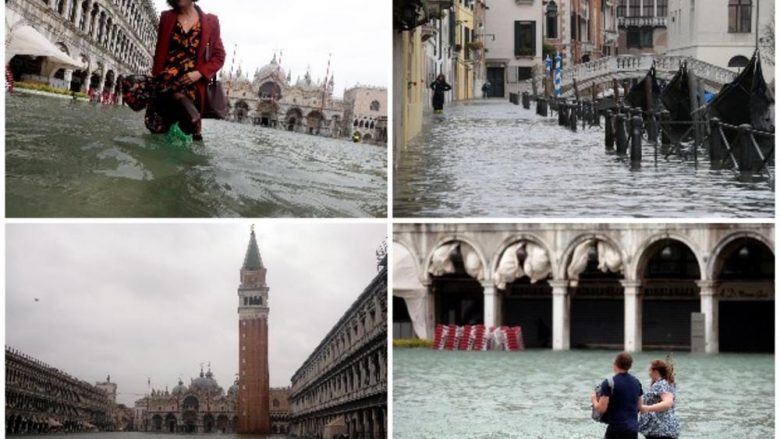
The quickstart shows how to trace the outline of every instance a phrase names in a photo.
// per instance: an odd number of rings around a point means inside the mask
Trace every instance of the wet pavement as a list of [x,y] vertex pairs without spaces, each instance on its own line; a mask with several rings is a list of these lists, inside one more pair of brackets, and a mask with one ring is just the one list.
[[150,135],[143,125],[143,113],[135,113],[125,107],[106,107],[68,100],[17,93],[6,97],[6,212],[9,217],[384,217],[387,213],[387,149],[382,147],[238,124],[210,120],[204,121],[204,141],[183,149],[170,144],[165,137]]
[[698,165],[674,155],[665,160],[661,154],[657,166],[653,162],[653,147],[647,143],[643,149],[643,162],[641,169],[632,169],[627,158],[605,153],[603,128],[590,128],[574,133],[557,125],[557,118],[536,116],[533,105],[529,111],[504,100],[490,99],[448,105],[442,115],[426,114],[424,131],[400,152],[394,176],[394,217],[455,217],[464,218],[487,217],[499,218],[510,217],[739,217],[768,218],[774,216],[774,192],[768,178],[743,183],[732,170],[712,171],[704,151],[700,151]]

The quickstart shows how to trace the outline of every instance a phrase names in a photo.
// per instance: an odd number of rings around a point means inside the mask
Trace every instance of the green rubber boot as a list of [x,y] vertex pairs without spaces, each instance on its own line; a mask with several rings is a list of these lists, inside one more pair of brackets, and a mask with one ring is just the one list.
[[181,148],[187,148],[191,145],[193,141],[192,136],[187,134],[183,132],[179,126],[178,121],[171,126],[166,136],[168,142],[174,146]]

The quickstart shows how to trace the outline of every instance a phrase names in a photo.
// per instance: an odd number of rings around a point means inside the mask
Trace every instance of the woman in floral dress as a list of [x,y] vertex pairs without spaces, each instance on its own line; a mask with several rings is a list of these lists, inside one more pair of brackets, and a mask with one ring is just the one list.
[[643,396],[643,401],[640,408],[639,431],[648,439],[678,439],[680,432],[680,425],[675,411],[676,403],[676,387],[672,364],[661,360],[654,360],[650,365],[649,373],[651,380],[651,387]]

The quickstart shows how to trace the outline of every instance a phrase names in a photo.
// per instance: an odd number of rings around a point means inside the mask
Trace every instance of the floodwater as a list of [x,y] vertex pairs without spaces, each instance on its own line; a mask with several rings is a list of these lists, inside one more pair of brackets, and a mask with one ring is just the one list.
[[[64,436],[70,439],[170,439],[173,437],[184,436],[184,434],[176,434],[136,432],[100,432],[98,433],[83,433],[61,434],[39,435],[24,435],[25,438],[34,438],[45,439],[53,437]],[[187,436],[207,439],[211,438],[230,439],[286,439],[294,437],[292,436],[282,435],[278,434],[268,435],[257,435],[209,433],[201,433],[197,434],[192,434]]]
[[628,158],[604,153],[604,128],[588,128],[575,133],[557,125],[557,118],[536,116],[534,107],[527,111],[504,100],[480,100],[448,105],[442,115],[428,115],[423,132],[400,152],[394,178],[394,217],[741,217],[774,217],[774,192],[768,178],[742,183],[732,170],[712,171],[701,151],[698,165],[675,156],[665,159],[659,154],[658,166],[654,166],[652,145],[644,145],[642,169],[632,170]]
[[[616,352],[602,351],[567,351],[533,350],[517,352],[480,352],[436,351],[428,349],[393,349],[393,422],[395,439],[439,439],[454,438],[489,439],[591,439],[603,437],[606,425],[592,421],[589,396],[596,384],[611,374],[611,363]],[[761,439],[774,437],[774,356],[770,354],[734,354],[700,355],[674,352],[673,359],[678,387],[677,412],[682,424],[682,439]],[[666,352],[646,352],[635,355],[633,372],[646,388],[649,383],[646,367],[652,359],[665,358]]]
[[169,144],[165,136],[150,135],[143,125],[143,113],[136,113],[125,107],[106,107],[68,100],[17,93],[6,96],[6,210],[9,217],[384,217],[387,213],[387,149],[382,147],[219,121],[204,120],[204,142],[186,148]]

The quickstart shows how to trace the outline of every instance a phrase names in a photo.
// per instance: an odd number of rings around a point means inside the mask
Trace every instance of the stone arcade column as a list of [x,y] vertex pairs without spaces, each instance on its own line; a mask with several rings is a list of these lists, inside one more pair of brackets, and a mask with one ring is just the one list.
[[492,283],[483,283],[484,305],[484,325],[487,327],[492,327],[500,325],[500,298],[495,287]]
[[623,281],[624,293],[624,349],[628,352],[642,352],[642,302],[641,283],[634,281]]
[[718,283],[714,281],[699,281],[697,283],[700,288],[701,313],[705,315],[704,335],[705,345],[705,353],[711,354],[715,354],[719,352],[719,298],[717,292]]
[[66,69],[64,75],[64,80],[67,85],[68,92],[69,91],[71,90],[72,82],[72,76],[74,71],[71,69]]
[[568,289],[568,281],[553,281],[549,283],[552,287],[553,333],[552,349],[558,351],[570,350],[570,297]]

